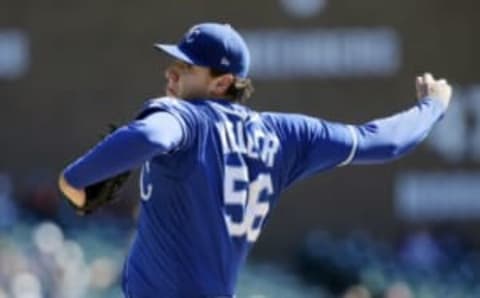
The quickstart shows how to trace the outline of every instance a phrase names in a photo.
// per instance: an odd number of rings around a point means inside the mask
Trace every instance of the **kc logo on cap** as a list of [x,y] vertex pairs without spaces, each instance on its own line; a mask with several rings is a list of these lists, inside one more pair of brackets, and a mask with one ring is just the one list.
[[185,39],[187,43],[193,43],[196,37],[201,33],[200,29],[196,26],[192,28],[191,29],[187,34],[186,39]]

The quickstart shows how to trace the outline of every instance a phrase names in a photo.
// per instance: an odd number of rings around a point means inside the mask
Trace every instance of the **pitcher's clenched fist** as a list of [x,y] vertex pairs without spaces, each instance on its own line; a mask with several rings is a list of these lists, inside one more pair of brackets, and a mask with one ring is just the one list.
[[435,80],[431,73],[425,73],[425,74],[416,78],[416,86],[417,98],[420,99],[427,97],[431,97],[433,99],[441,101],[446,107],[448,107],[452,94],[452,88],[450,84],[444,79]]

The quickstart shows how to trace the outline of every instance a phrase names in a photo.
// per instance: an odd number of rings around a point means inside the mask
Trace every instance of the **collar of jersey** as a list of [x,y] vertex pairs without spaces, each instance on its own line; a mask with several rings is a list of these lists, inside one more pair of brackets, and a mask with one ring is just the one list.
[[236,104],[238,103],[232,101],[228,99],[222,98],[192,98],[187,100],[188,101],[211,101],[221,104],[229,105]]

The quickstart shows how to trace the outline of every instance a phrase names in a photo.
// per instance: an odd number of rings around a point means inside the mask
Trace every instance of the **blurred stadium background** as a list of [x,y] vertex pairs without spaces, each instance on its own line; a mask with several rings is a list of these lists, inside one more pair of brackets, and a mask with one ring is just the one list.
[[60,200],[56,187],[56,178],[62,167],[91,146],[108,122],[128,122],[146,98],[160,95],[163,89],[163,69],[169,60],[153,51],[152,44],[158,40],[176,42],[193,23],[205,21],[229,22],[243,33],[251,49],[256,93],[250,105],[255,108],[308,114],[334,120],[357,123],[392,113],[411,105],[414,100],[413,77],[426,70],[447,78],[455,85],[455,100],[443,122],[417,151],[401,161],[384,166],[348,167],[313,178],[287,191],[253,251],[248,265],[241,275],[238,297],[339,297],[352,298],[381,297],[396,298],[419,297],[480,297],[480,237],[477,230],[480,220],[480,150],[480,38],[480,2],[472,0],[366,1],[341,0],[201,1],[46,1],[0,0],[0,127],[2,145],[0,149],[0,298],[46,298],[120,297],[119,272],[134,229],[137,199],[137,183],[133,178],[121,201],[89,218],[79,218]]

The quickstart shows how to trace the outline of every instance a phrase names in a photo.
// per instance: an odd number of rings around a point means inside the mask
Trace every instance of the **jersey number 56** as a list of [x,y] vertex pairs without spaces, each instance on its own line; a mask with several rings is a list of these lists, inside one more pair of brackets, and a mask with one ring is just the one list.
[[248,175],[248,170],[246,166],[225,166],[224,194],[224,201],[226,206],[240,206],[242,210],[241,220],[235,221],[232,216],[226,212],[224,215],[229,234],[234,237],[241,237],[246,236],[248,242],[255,242],[260,233],[263,221],[268,213],[270,206],[268,201],[260,202],[260,198],[265,191],[269,195],[274,192],[270,174],[266,173],[260,173],[254,181],[250,182]]

